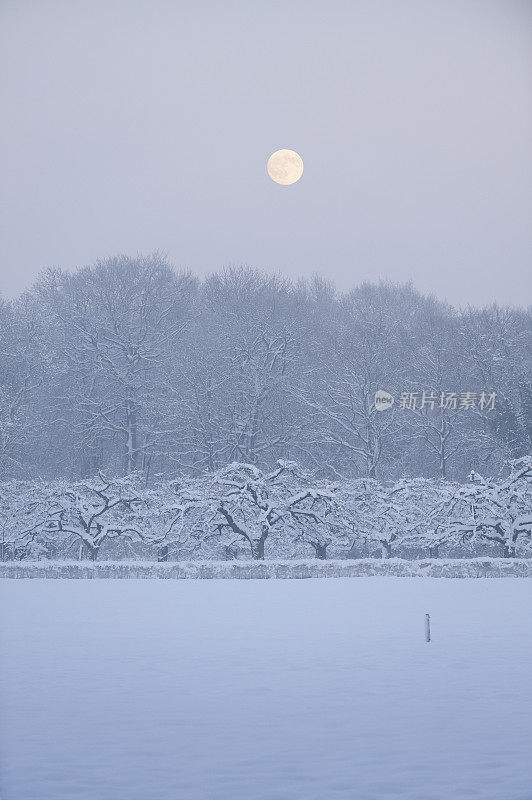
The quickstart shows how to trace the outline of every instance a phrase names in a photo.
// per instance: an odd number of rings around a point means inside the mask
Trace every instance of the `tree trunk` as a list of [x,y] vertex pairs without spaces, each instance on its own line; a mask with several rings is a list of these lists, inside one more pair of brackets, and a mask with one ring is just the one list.
[[381,542],[382,550],[382,558],[385,559],[390,558],[392,554],[392,547],[390,543],[386,542]]
[[315,544],[314,547],[317,560],[318,559],[324,560],[328,557],[326,552],[328,544]]
[[516,555],[516,550],[515,545],[507,542],[503,544],[503,557],[506,558],[514,558]]
[[446,447],[446,437],[448,433],[446,429],[446,422],[444,412],[442,412],[439,434],[439,440],[440,444],[439,449],[439,465],[440,477],[445,480],[447,476],[446,462],[447,460]]
[[264,560],[264,549],[266,537],[267,536],[263,535],[257,540],[251,540],[251,548],[252,556],[253,560]]
[[138,443],[137,420],[137,414],[135,404],[132,398],[128,398],[126,402],[126,436],[124,460],[125,460],[125,474],[130,474],[136,471],[138,463]]
[[82,558],[86,558],[88,560],[96,561],[97,559],[99,548],[90,546],[87,542],[83,542],[83,554]]

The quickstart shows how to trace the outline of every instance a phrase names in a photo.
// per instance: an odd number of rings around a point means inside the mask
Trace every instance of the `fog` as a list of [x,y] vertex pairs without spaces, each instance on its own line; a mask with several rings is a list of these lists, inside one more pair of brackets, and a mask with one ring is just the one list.
[[[164,251],[175,265],[203,275],[228,264],[248,264],[294,277],[319,272],[345,288],[364,280],[413,281],[417,287],[457,304],[526,303],[530,295],[532,192],[532,6],[517,0],[326,2],[107,1],[67,2],[5,0],[0,4],[2,208],[1,215],[1,290],[7,297],[17,295],[47,265],[70,269],[116,253]],[[266,176],[266,159],[275,149],[287,147],[300,152],[306,168],[302,180],[292,187],[277,186]]]

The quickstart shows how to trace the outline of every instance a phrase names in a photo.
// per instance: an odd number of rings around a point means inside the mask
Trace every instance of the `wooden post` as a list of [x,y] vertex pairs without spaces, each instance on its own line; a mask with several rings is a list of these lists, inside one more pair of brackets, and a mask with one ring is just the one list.
[[425,615],[425,638],[426,642],[430,642],[431,640],[430,625],[430,616],[427,612]]

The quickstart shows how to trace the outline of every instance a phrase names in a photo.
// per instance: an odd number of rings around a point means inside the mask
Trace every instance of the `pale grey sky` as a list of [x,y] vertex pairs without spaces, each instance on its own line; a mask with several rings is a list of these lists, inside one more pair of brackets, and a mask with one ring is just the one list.
[[[497,301],[523,304],[531,301],[532,221],[532,3],[516,0],[305,0],[228,2],[204,0],[0,0],[2,192],[0,286],[7,297],[26,287],[44,266],[76,267],[113,254],[163,250],[176,265],[203,274],[229,264],[248,264],[294,276],[322,272],[343,288],[367,279],[412,280],[417,287],[459,304]],[[304,178],[292,187],[278,186],[267,177],[265,166],[270,153],[279,148],[296,149],[305,161]]]

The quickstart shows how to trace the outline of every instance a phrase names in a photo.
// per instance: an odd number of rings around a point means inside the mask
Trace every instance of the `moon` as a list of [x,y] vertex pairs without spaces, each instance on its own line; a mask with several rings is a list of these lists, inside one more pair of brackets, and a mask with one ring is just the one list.
[[267,161],[267,170],[268,174],[273,181],[284,186],[296,183],[301,177],[303,173],[303,161],[297,152],[289,149],[281,149],[274,152]]

